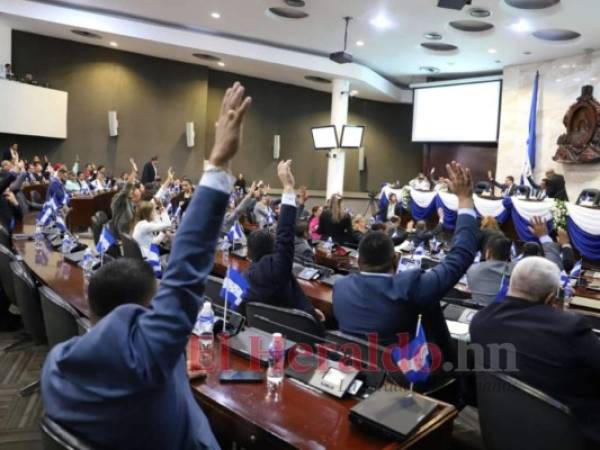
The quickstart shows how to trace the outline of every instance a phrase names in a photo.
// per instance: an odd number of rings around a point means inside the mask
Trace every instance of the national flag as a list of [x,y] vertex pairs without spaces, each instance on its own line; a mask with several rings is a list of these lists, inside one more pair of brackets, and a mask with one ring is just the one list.
[[420,316],[419,317],[415,338],[402,348],[396,347],[392,350],[391,355],[392,360],[404,374],[406,378],[411,384],[426,381],[430,374],[432,362]]
[[425,250],[423,244],[421,243],[414,251],[414,255],[417,256],[423,256],[425,252]]
[[55,219],[57,213],[59,208],[56,202],[54,197],[52,197],[47,201],[45,202],[41,210],[36,219],[37,224],[45,227],[50,226]]
[[273,211],[269,206],[267,210],[266,224],[269,225],[273,225],[275,222],[275,216]]
[[509,286],[509,282],[510,278],[505,274],[503,274],[500,285],[499,290],[495,299],[495,303],[498,303],[503,301],[506,297],[508,293]]
[[385,222],[387,217],[387,209],[389,204],[389,200],[386,194],[385,189],[386,185],[384,184],[380,193],[379,204],[379,210],[381,213],[379,219],[380,221]]
[[223,286],[220,292],[220,297],[227,302],[228,306],[233,310],[237,309],[243,300],[243,297],[248,288],[248,283],[242,273],[233,268],[228,268],[226,277],[223,283]]
[[481,260],[481,256],[482,256],[480,251],[478,251],[475,256],[474,259],[474,263],[479,263]]
[[521,176],[521,185],[525,184],[529,185],[526,178],[531,175],[536,166],[537,128],[537,113],[538,99],[539,77],[539,70],[535,75],[530,109],[529,122],[529,134],[527,142],[527,151]]
[[514,242],[513,242],[511,246],[511,261],[515,261],[518,257],[518,253],[515,245]]
[[242,228],[239,222],[235,220],[235,222],[229,231],[227,232],[226,237],[228,241],[232,243],[240,240],[244,237],[244,233]]
[[151,244],[147,256],[146,260],[152,268],[157,279],[160,279],[162,276],[162,270],[160,258],[160,252],[158,244]]
[[116,240],[106,225],[102,229],[100,237],[96,246],[96,249],[99,254],[105,254],[111,246],[115,244]]
[[437,252],[441,244],[434,236],[430,241],[429,243],[430,249],[433,252]]
[[404,258],[401,258],[398,263],[398,265],[396,273],[400,273],[405,271],[409,269],[409,267],[405,262]]
[[580,278],[582,271],[582,266],[583,262],[581,258],[580,260],[575,263],[570,273],[570,278],[572,279],[576,279]]

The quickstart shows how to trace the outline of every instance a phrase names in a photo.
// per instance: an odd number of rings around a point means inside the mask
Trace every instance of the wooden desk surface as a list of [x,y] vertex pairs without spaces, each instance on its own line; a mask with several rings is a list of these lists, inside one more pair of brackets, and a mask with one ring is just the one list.
[[[340,400],[309,388],[286,377],[278,398],[268,395],[266,382],[258,384],[221,384],[218,379],[218,372],[211,372],[206,380],[192,383],[194,394],[209,419],[216,434],[236,440],[242,447],[260,449],[273,448],[326,449],[362,449],[440,449],[450,441],[453,421],[457,415],[456,408],[440,401],[433,416],[405,442],[396,444],[359,429],[348,420],[349,409],[358,402],[351,399]],[[232,370],[255,370],[248,359],[229,353],[228,368]],[[222,356],[217,345],[216,367],[220,367]],[[225,449],[228,444],[221,442]]]

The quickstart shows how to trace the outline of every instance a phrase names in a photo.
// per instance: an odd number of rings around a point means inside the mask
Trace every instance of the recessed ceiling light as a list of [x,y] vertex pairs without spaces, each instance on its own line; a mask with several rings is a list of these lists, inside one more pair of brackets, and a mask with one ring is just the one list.
[[370,21],[371,25],[379,29],[387,29],[391,27],[392,25],[391,21],[382,13],[380,13]]
[[524,52],[523,53],[523,54],[528,56],[532,54],[532,52],[530,51],[526,51]]
[[491,14],[490,10],[483,8],[479,7],[476,7],[469,9],[469,13],[472,17],[481,18],[489,17]]
[[482,32],[490,30],[494,28],[493,24],[484,21],[469,19],[471,20],[458,20],[450,22],[449,25],[453,28],[461,31],[473,33]]
[[578,78],[574,78],[575,83],[576,82],[580,82],[581,80],[581,78],[580,78],[576,77]]
[[529,9],[533,10],[542,9],[548,8],[557,4],[561,1],[559,0],[504,0],[508,5],[520,9]]
[[426,42],[419,44],[424,48],[425,48],[429,50],[440,52],[446,52],[457,51],[458,47],[454,45],[445,43],[433,42]]
[[89,38],[97,39],[101,39],[101,36],[98,34],[90,32],[85,30],[74,29],[70,31],[79,36]]
[[520,19],[520,20],[510,25],[510,29],[516,32],[522,33],[531,31],[532,28],[530,23],[526,20],[524,19]]
[[220,61],[216,64],[220,67],[225,67],[225,63],[222,61]]
[[309,14],[303,11],[297,9],[281,7],[272,7],[267,9],[267,14],[271,17],[275,16],[287,19],[301,19],[305,18],[309,16]]
[[597,81],[597,78],[596,77],[592,77],[591,79],[590,77],[590,81],[595,82],[593,81]]
[[112,41],[108,44],[113,47],[118,47],[118,43],[114,41]]
[[331,83],[331,80],[326,78],[314,75],[306,75],[304,78],[308,81],[325,84],[327,84]]
[[349,94],[352,97],[357,96],[359,93],[359,91],[357,90],[351,90]]
[[493,48],[489,48],[491,49],[488,49],[488,53],[492,54],[496,54],[497,52],[497,50]]
[[305,5],[305,1],[303,0],[284,0],[284,1],[288,6],[297,7],[304,7]]
[[220,58],[216,56],[210,54],[202,53],[194,53],[193,56],[197,58],[205,61],[209,61],[213,62],[216,61],[220,61]]
[[217,19],[221,18],[221,14],[219,12],[215,11],[213,12],[211,12],[211,17],[215,19]]
[[440,40],[442,39],[442,35],[436,32],[429,32],[424,34],[424,38],[430,40]]
[[570,65],[568,64],[563,64],[559,67],[562,69],[566,69],[570,68]]
[[555,80],[557,84],[558,83],[562,82],[562,79],[557,79]]
[[366,45],[365,44],[364,41],[360,40],[358,40],[357,42],[356,40],[356,45],[361,47],[362,46]]
[[555,42],[566,41],[574,40],[582,36],[581,34],[575,31],[563,29],[545,29],[533,32],[533,36],[537,38],[542,40]]

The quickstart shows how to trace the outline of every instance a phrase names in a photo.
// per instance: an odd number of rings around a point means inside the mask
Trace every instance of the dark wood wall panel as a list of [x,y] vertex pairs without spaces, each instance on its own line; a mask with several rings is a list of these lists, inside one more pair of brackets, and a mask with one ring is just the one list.
[[436,179],[440,174],[446,177],[445,165],[454,160],[470,168],[471,170],[474,182],[483,180],[487,180],[487,170],[495,171],[498,149],[497,144],[465,144],[457,143],[439,144],[425,144],[423,150],[423,163],[422,170],[427,173],[432,167],[436,167]]

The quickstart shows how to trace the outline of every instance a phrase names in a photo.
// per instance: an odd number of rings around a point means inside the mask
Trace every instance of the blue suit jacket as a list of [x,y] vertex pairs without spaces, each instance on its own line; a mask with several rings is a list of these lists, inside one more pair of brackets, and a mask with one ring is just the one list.
[[42,392],[45,411],[52,418],[77,434],[102,448],[123,449],[212,449],[219,448],[205,416],[194,399],[187,376],[184,352],[202,300],[205,281],[212,268],[217,239],[229,196],[224,193],[201,186],[193,198],[175,239],[169,264],[151,309],[132,304],[120,306],[107,315],[86,334],[56,346],[49,354],[43,369]]
[[[484,346],[484,366],[489,369],[491,344],[506,344],[514,346],[516,367],[517,371],[507,373],[544,392],[569,407],[578,421],[583,432],[590,441],[600,444],[600,340],[595,336],[587,319],[578,314],[566,312],[543,304],[507,297],[503,302],[491,304],[475,315],[470,326],[471,341]],[[502,369],[506,368],[506,352],[500,350],[498,358]]]
[[423,324],[428,341],[434,342],[442,349],[442,353],[448,353],[450,337],[441,310],[439,302],[444,296],[459,280],[473,261],[477,248],[477,223],[475,218],[467,214],[459,214],[452,249],[443,261],[427,273],[417,269],[405,271],[395,275],[387,274],[354,274],[344,278],[335,283],[333,291],[333,310],[341,331],[365,339],[368,333],[377,333],[380,345],[388,345],[398,341],[397,333],[409,333],[412,339],[415,332],[418,314],[423,314]]

